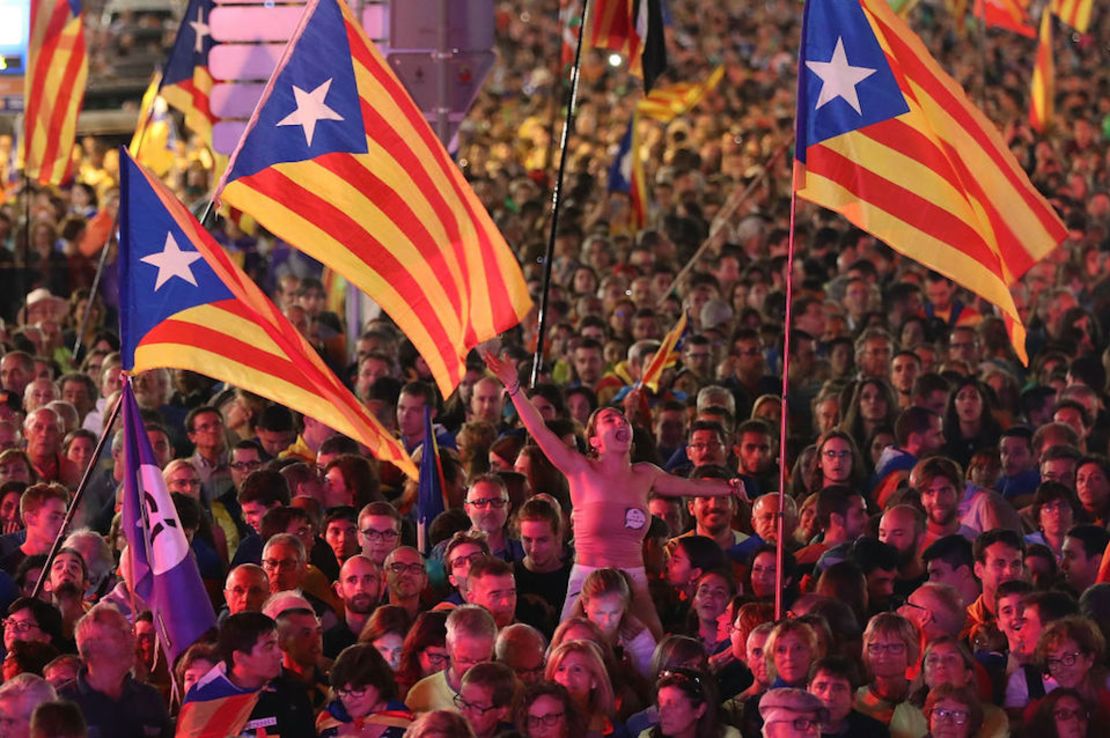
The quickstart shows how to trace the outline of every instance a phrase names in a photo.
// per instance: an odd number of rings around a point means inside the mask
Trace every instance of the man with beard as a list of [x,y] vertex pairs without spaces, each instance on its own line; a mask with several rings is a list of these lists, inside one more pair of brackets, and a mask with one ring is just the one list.
[[509,511],[509,495],[503,479],[494,474],[486,474],[478,477],[470,484],[464,503],[464,507],[470,519],[473,531],[480,531],[485,534],[492,556],[508,561],[518,561],[525,556],[519,542],[511,538],[506,525]]
[[[727,553],[749,537],[745,534],[732,529],[731,524],[736,512],[736,500],[732,497],[692,497],[687,502],[688,510],[695,520],[695,528],[675,538],[697,535],[711,538]],[[691,478],[707,478],[728,479],[734,476],[724,466],[716,465],[697,466],[690,475]]]
[[345,648],[356,643],[359,635],[379,602],[381,590],[381,572],[369,557],[359,554],[348,559],[342,566],[339,577],[333,586],[336,594],[343,603],[343,619],[336,625],[326,631],[323,637],[323,653],[327,658],[334,659]]
[[51,594],[53,603],[63,615],[63,633],[67,638],[71,636],[78,620],[85,614],[84,594],[88,585],[86,564],[78,551],[71,548],[61,548],[51,563],[48,579],[44,584],[44,589]]
[[978,534],[973,529],[961,523],[958,513],[959,494],[964,484],[960,470],[954,462],[945,457],[935,457],[918,462],[911,475],[916,484],[926,516],[926,528],[921,548],[926,548],[939,539],[949,535],[960,534],[972,542]]
[[997,591],[1002,582],[1025,579],[1024,562],[1025,545],[1022,536],[1014,531],[1006,529],[994,529],[981,534],[974,542],[973,553],[975,559],[974,572],[982,585],[982,593],[978,599],[968,607],[969,627],[992,623],[997,619]]
[[428,582],[424,558],[417,549],[407,546],[401,546],[391,552],[385,560],[385,573],[388,596],[388,604],[405,608],[410,618],[414,619],[420,611],[420,597]]
[[920,511],[910,505],[896,505],[885,512],[880,520],[879,531],[879,540],[896,548],[898,555],[898,564],[893,591],[897,597],[903,600],[928,578],[919,555],[925,525]]

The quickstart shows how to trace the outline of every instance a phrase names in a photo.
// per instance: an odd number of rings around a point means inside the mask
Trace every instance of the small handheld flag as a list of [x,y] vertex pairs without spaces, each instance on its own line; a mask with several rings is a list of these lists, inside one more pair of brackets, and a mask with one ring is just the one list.
[[642,373],[639,385],[646,387],[654,393],[658,393],[660,380],[664,371],[677,365],[687,327],[687,314],[684,310],[679,319],[665,337],[659,349],[654,355],[652,360]]
[[431,407],[425,403],[424,414],[425,432],[421,455],[417,503],[417,526],[418,548],[426,555],[429,547],[427,533],[432,521],[445,510],[443,491],[444,487],[443,474],[431,413]]

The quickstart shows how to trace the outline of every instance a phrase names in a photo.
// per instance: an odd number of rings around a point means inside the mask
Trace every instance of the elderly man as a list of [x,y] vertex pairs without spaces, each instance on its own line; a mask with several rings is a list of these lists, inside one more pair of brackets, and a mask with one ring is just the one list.
[[82,470],[62,454],[63,422],[59,415],[51,409],[42,407],[27,415],[23,425],[23,431],[26,442],[26,451],[34,470],[42,482],[57,482],[73,490],[80,480]]
[[936,582],[926,582],[911,593],[904,604],[898,608],[898,613],[914,624],[922,635],[925,643],[930,643],[943,636],[958,637],[963,630],[967,619],[967,610],[961,599],[959,592],[952,586]]
[[495,658],[510,667],[523,685],[530,686],[543,680],[547,642],[542,633],[532,626],[522,623],[516,623],[500,629],[495,645]]
[[75,681],[63,688],[60,697],[74,702],[80,707],[93,735],[110,735],[122,738],[173,735],[173,726],[164,702],[155,688],[134,679],[130,674],[135,658],[135,640],[130,622],[111,604],[98,604],[78,622],[75,636],[83,665]]
[[328,603],[307,589],[309,570],[306,550],[303,543],[297,536],[287,533],[278,533],[270,538],[263,547],[262,566],[269,580],[271,594],[283,591],[299,591],[311,605],[327,629],[332,627],[339,622],[336,613]]
[[448,617],[446,627],[446,645],[450,664],[446,669],[418,681],[409,692],[405,704],[414,712],[425,712],[442,709],[454,709],[454,696],[459,692],[463,675],[474,665],[493,658],[497,628],[492,616],[483,608],[471,605],[463,605],[453,610]]
[[8,680],[0,688],[0,727],[5,738],[31,738],[30,726],[33,713],[40,704],[57,700],[57,695],[53,687],[42,678],[30,673],[22,673]]
[[225,601],[227,605],[226,614],[233,615],[249,611],[260,612],[263,604],[270,593],[270,585],[267,573],[262,567],[254,564],[242,564],[231,570],[226,578],[224,592]]
[[391,552],[386,560],[384,569],[388,594],[388,604],[403,607],[408,613],[410,618],[415,618],[421,610],[420,597],[429,582],[423,555],[416,549],[408,546],[402,546]]
[[791,688],[775,688],[767,691],[759,701],[759,710],[763,723],[762,732],[763,738],[808,738],[820,735],[821,724],[828,720],[828,712],[818,697],[803,690]]

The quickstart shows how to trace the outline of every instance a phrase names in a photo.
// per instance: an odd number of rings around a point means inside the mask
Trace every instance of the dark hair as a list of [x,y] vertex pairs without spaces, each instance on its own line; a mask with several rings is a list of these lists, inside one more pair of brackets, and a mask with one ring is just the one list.
[[393,673],[385,659],[374,646],[368,643],[360,643],[345,648],[339,655],[333,665],[330,676],[330,683],[335,690],[342,689],[349,685],[356,687],[372,686],[377,689],[381,698],[387,701],[394,699],[397,692],[396,683]]
[[30,673],[42,677],[45,666],[59,656],[59,651],[53,644],[34,641],[15,641],[8,653],[6,658],[11,660],[16,664],[18,669],[17,673]]
[[895,420],[894,429],[895,441],[899,446],[904,448],[909,442],[910,435],[915,433],[922,434],[930,430],[933,419],[940,417],[937,413],[929,409],[914,405],[901,412]]
[[30,734],[49,736],[53,738],[84,738],[87,734],[87,725],[80,707],[74,702],[67,700],[41,702],[33,711],[30,720]]
[[376,608],[367,621],[358,637],[359,642],[370,644],[374,641],[390,633],[394,633],[404,637],[409,630],[411,623],[407,610],[401,606],[393,605],[381,605]]
[[420,612],[404,639],[397,677],[401,682],[411,685],[423,677],[418,656],[427,648],[433,646],[446,647],[446,622],[448,613],[443,610]]
[[259,469],[247,475],[242,484],[238,496],[239,503],[257,502],[267,507],[277,504],[288,506],[291,500],[289,486],[284,476],[278,471],[270,469]]
[[932,560],[940,560],[946,563],[954,570],[964,566],[972,569],[975,561],[972,544],[963,536],[959,534],[952,534],[938,539],[928,546],[922,553],[922,560],[926,565]]
[[1081,507],[1074,491],[1062,483],[1050,481],[1041,483],[1037,488],[1033,500],[1031,511],[1031,518],[1034,524],[1039,524],[1039,518],[1042,508],[1049,503],[1059,500],[1065,501],[1071,509],[1073,514],[1073,519],[1079,519],[1081,515]]
[[709,570],[723,568],[726,564],[724,553],[718,544],[710,537],[694,535],[692,536],[683,536],[675,539],[676,545],[681,546],[689,559],[691,567],[700,569],[704,572]]
[[185,420],[185,427],[187,432],[191,434],[195,432],[194,428],[195,420],[199,415],[209,413],[216,414],[223,423],[223,415],[217,407],[209,405],[202,405],[189,411]]
[[973,543],[973,555],[976,562],[985,563],[986,549],[995,544],[999,543],[1015,549],[1024,555],[1026,547],[1023,537],[1014,530],[998,528],[981,533]]
[[528,728],[528,710],[535,701],[542,697],[549,697],[561,703],[564,710],[568,736],[585,736],[589,727],[584,712],[576,707],[565,687],[557,683],[548,681],[541,681],[526,688],[518,703],[515,713],[515,721],[517,729],[522,736],[530,735]]
[[[656,696],[662,688],[671,687],[678,688],[693,704],[706,706],[705,712],[698,720],[694,738],[717,738],[720,732],[718,713],[719,702],[715,679],[710,678],[708,674],[695,670],[679,667],[662,671],[656,683]],[[650,730],[651,738],[664,738],[661,728],[657,725]]]
[[36,598],[24,597],[19,597],[7,608],[7,614],[10,616],[22,610],[28,610],[38,626],[50,639],[51,644],[57,646],[61,641],[63,634],[63,620],[59,609],[52,604]]
[[811,666],[807,683],[812,683],[818,673],[824,672],[834,677],[845,680],[849,683],[851,689],[854,690],[862,684],[860,673],[855,661],[837,656],[826,656],[815,661]]
[[248,611],[229,616],[220,627],[217,640],[220,657],[230,671],[234,665],[233,656],[235,652],[248,653],[252,651],[261,637],[276,630],[276,624],[274,620],[265,614]]
[[1082,544],[1085,554],[1088,558],[1102,554],[1110,543],[1110,532],[1104,527],[1092,524],[1076,525],[1067,531],[1066,536],[1077,540]]
[[293,413],[287,408],[278,404],[270,404],[260,413],[256,422],[256,429],[274,432],[288,432],[293,431],[295,427]]
[[1035,703],[1036,707],[1026,727],[1026,735],[1047,737],[1058,735],[1054,713],[1057,705],[1063,698],[1070,698],[1079,703],[1086,716],[1088,722],[1086,736],[1092,737],[1099,734],[1101,728],[1095,725],[1096,721],[1092,720],[1093,711],[1091,702],[1080,692],[1073,688],[1057,687]]
[[1042,626],[1065,617],[1079,614],[1079,604],[1070,594],[1057,590],[1030,591],[1023,599],[1024,608],[1036,606]]
[[345,482],[353,491],[354,503],[355,507],[361,507],[372,501],[384,499],[380,490],[380,480],[375,466],[367,459],[356,454],[343,453],[326,464],[325,473],[334,468],[338,468]]
[[899,558],[897,549],[891,545],[870,537],[860,537],[849,547],[848,558],[857,564],[866,576],[878,569],[886,571],[897,571]]

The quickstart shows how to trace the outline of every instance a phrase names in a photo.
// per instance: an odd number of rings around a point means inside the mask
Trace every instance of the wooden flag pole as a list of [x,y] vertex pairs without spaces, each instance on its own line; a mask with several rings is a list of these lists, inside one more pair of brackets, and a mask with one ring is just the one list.
[[553,267],[554,249],[558,228],[562,197],[562,190],[568,154],[569,139],[574,130],[575,114],[580,76],[580,68],[586,21],[591,0],[583,0],[574,61],[571,71],[570,86],[567,94],[566,107],[567,112],[560,139],[560,161],[552,194],[552,216],[549,237],[544,259],[544,267],[538,323],[538,333],[530,380],[530,384],[533,388],[538,382],[544,356],[545,335],[548,321],[549,293]]

